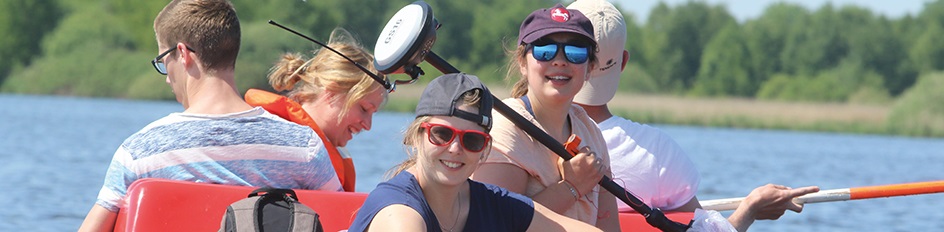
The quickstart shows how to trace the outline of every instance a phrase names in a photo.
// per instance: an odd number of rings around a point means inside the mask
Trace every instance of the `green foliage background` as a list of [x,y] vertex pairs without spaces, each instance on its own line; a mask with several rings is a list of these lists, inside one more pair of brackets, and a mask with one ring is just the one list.
[[[940,116],[941,110],[916,111],[915,108],[937,109],[942,105],[940,98],[925,101],[944,87],[937,79],[944,67],[944,0],[928,1],[919,13],[898,18],[888,18],[861,7],[851,5],[837,6],[827,4],[813,10],[791,3],[772,3],[758,18],[737,22],[725,6],[693,1],[675,5],[659,4],[651,10],[646,20],[625,13],[629,31],[627,47],[632,57],[620,85],[620,91],[703,97],[735,97],[787,101],[842,102],[895,105],[890,131],[910,127],[906,124],[894,124],[914,114]],[[164,77],[155,73],[148,62],[158,53],[152,30],[153,18],[168,1],[86,0],[39,0],[35,1],[0,1],[0,63],[0,92],[24,94],[46,94],[147,99],[174,99],[164,84]],[[243,46],[238,60],[237,77],[239,88],[269,88],[264,75],[284,52],[310,53],[316,47],[301,38],[267,24],[270,18],[320,40],[326,40],[332,28],[342,27],[352,32],[371,50],[379,32],[392,14],[413,0],[233,0],[243,26]],[[557,1],[545,0],[502,1],[498,0],[467,1],[427,0],[442,26],[433,50],[461,70],[478,75],[489,82],[502,86],[507,49],[512,47],[521,20],[534,9],[551,6]],[[426,65],[427,76],[436,76],[439,72]]]
[[889,130],[894,133],[918,136],[944,136],[944,104],[941,103],[944,98],[944,72],[935,72],[921,76],[914,88],[907,90],[895,104],[892,112],[888,119]]

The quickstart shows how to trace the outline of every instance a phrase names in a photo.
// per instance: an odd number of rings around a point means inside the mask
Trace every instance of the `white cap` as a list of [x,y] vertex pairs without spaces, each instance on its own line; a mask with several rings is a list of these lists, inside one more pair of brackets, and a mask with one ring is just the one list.
[[604,0],[578,0],[568,6],[568,8],[580,10],[593,24],[595,40],[598,44],[597,58],[598,62],[595,68],[591,72],[582,88],[577,94],[573,101],[580,104],[589,105],[604,105],[614,97],[618,87],[621,72],[626,39],[626,26],[622,13],[612,4]]

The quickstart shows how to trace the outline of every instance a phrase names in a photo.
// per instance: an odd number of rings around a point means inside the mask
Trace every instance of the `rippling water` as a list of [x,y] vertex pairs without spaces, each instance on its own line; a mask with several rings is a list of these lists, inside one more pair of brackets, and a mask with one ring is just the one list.
[[[0,231],[75,231],[94,202],[113,152],[124,139],[150,122],[182,108],[176,102],[163,102],[35,96],[0,95],[0,159],[0,189],[7,191],[0,204]],[[829,189],[935,180],[944,180],[944,140],[880,136],[690,127],[659,125],[690,154],[703,178],[698,197],[703,200],[745,196],[755,187],[768,183],[776,183],[794,187],[814,185]],[[944,194],[927,195],[826,203],[808,204],[802,214],[788,213],[776,221],[757,221],[751,231],[940,231],[944,226]],[[400,145],[402,129],[412,120],[412,114],[382,112],[375,116],[372,130],[359,135],[347,146],[354,157],[358,174],[357,191],[368,192],[379,182],[384,172],[405,158]]]

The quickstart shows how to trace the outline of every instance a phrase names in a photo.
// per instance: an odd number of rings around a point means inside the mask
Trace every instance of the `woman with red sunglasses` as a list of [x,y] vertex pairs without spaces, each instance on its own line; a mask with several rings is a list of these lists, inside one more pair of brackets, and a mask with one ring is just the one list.
[[449,74],[434,79],[425,90],[416,109],[416,118],[406,129],[403,141],[410,155],[408,160],[391,170],[392,178],[378,185],[369,195],[355,217],[349,231],[578,231],[600,231],[595,227],[558,214],[522,195],[514,193],[496,186],[469,180],[470,176],[487,156],[491,145],[491,137],[487,134],[491,128],[491,115],[492,97],[487,88],[474,76],[463,74]]
[[576,135],[583,140],[578,146],[582,151],[566,162],[504,117],[497,117],[491,135],[495,141],[492,149],[495,154],[488,157],[473,175],[474,180],[493,184],[527,196],[558,213],[593,225],[605,231],[620,231],[615,196],[596,185],[604,175],[609,175],[609,158],[604,140],[594,121],[580,107],[573,105],[572,101],[596,63],[595,51],[597,46],[593,36],[593,27],[587,17],[579,11],[565,8],[558,3],[555,7],[533,11],[522,23],[519,32],[517,49],[512,52],[508,72],[508,79],[519,78],[512,90],[512,98],[503,100],[513,110],[563,144],[571,135]]

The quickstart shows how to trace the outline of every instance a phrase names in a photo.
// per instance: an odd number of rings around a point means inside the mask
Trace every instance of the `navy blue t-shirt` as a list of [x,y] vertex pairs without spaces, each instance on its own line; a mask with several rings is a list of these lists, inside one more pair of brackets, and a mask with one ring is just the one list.
[[[530,224],[534,214],[533,201],[527,197],[493,185],[467,180],[470,185],[471,196],[468,217],[462,231],[526,231]],[[416,179],[411,173],[404,171],[388,181],[380,183],[369,195],[355,217],[349,231],[364,231],[377,213],[382,209],[390,205],[399,204],[405,205],[417,211],[425,221],[428,232],[442,232],[435,215],[429,206]]]

